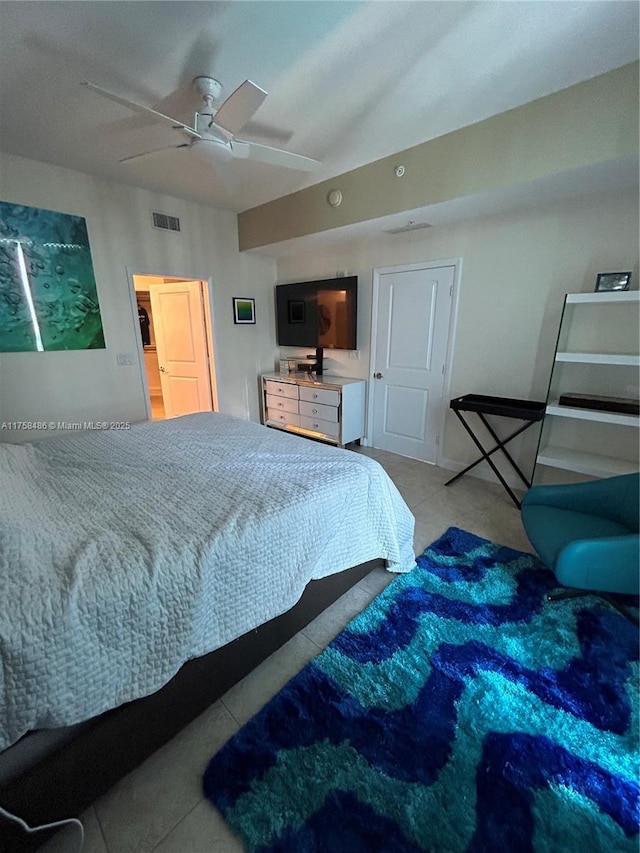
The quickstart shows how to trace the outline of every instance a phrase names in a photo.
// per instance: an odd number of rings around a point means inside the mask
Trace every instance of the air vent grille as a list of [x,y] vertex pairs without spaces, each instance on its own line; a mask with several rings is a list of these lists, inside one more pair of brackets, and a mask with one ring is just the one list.
[[174,216],[155,211],[152,211],[152,216],[153,226],[158,229],[175,232],[179,232],[181,231],[179,218]]
[[410,222],[403,226],[385,231],[384,233],[391,234],[397,234],[404,233],[417,230],[425,229],[431,227],[430,223],[422,222]]

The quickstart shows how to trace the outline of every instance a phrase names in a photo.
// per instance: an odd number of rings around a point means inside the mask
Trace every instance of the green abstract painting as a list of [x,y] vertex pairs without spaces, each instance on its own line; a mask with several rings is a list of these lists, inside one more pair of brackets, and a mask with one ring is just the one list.
[[105,348],[105,344],[94,273],[85,219],[78,216],[0,201],[0,352],[68,350]]

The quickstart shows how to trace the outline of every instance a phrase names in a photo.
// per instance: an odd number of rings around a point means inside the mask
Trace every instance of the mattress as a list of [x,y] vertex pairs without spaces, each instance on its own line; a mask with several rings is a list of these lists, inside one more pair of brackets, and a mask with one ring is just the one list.
[[135,425],[130,430],[75,433],[24,445],[0,444],[0,664],[0,749],[6,748],[29,730],[70,725],[160,689],[186,661],[212,651],[294,606],[308,582],[379,557],[395,572],[413,568],[413,516],[383,468],[371,458],[220,414],[206,413]]

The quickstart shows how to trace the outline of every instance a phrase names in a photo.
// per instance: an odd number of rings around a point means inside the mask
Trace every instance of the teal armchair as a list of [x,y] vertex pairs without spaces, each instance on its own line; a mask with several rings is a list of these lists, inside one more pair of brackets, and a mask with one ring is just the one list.
[[521,503],[522,522],[530,542],[543,563],[554,572],[559,583],[571,589],[549,597],[554,599],[595,592],[612,602],[608,594],[639,595],[640,588],[640,474],[629,474],[615,477],[567,485],[534,486],[527,493]]

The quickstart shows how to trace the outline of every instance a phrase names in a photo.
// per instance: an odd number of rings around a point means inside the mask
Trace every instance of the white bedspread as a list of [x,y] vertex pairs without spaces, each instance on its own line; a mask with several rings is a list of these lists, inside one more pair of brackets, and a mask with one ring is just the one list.
[[31,729],[70,725],[161,688],[187,660],[209,652],[295,605],[307,582],[375,558],[384,558],[392,571],[409,571],[413,566],[413,516],[381,466],[369,458],[219,414],[201,414],[160,422],[139,424],[126,431],[76,433],[24,445],[0,445],[0,750]]

